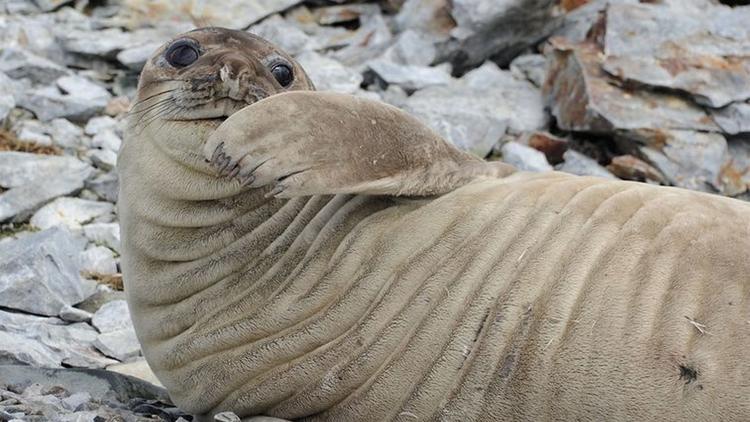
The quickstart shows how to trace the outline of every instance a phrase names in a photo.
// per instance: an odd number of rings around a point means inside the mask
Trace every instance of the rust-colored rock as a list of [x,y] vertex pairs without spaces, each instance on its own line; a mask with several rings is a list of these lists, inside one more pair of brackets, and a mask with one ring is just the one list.
[[569,145],[567,140],[550,134],[546,132],[534,132],[527,135],[525,142],[527,145],[539,151],[544,153],[548,161],[552,164],[557,164],[562,162],[564,153],[568,150]]
[[562,8],[566,11],[571,11],[575,9],[588,3],[589,3],[590,0],[561,0],[560,4]]
[[591,42],[573,45],[560,38],[553,38],[549,52],[550,64],[543,91],[553,115],[557,118],[559,127],[566,130],[599,133],[609,133],[615,130],[662,129],[710,131],[719,131],[718,127],[711,117],[701,108],[683,97],[666,93],[659,93],[642,90],[628,90],[618,85],[618,81],[603,71],[602,66],[605,55],[599,46]]
[[666,184],[664,176],[655,168],[637,157],[630,155],[621,155],[613,158],[611,162],[607,167],[613,174],[622,179],[638,181],[651,181]]
[[747,30],[747,24],[750,20],[750,8],[732,8],[721,5],[708,5],[704,7],[682,7],[657,4],[612,4],[607,11],[607,29],[604,44],[604,50],[607,56],[604,62],[604,69],[620,79],[687,93],[698,103],[713,108],[723,107],[733,102],[747,100],[750,96],[750,34]]

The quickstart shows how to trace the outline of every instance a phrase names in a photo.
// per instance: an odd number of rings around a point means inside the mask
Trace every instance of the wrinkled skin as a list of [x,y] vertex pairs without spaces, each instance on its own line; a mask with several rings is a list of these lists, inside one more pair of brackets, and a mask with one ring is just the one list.
[[[316,93],[298,63],[268,43],[243,33],[213,28],[184,34],[201,47],[201,57],[186,67],[174,68],[164,57],[170,45],[156,52],[144,71],[119,161],[123,272],[132,317],[147,360],[178,406],[206,418],[229,409],[245,418],[262,415],[287,419],[356,421],[365,420],[744,420],[750,417],[750,205],[738,201],[678,189],[568,175],[515,173],[503,164],[486,163],[456,150],[407,114],[383,104],[338,94]],[[295,81],[284,88],[270,70],[281,59],[294,70]]]

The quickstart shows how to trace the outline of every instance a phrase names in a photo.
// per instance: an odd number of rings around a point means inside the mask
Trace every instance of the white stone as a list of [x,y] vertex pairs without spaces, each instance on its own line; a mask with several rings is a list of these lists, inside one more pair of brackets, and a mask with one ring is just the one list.
[[76,411],[80,410],[86,404],[92,401],[91,393],[85,392],[76,392],[65,398],[61,400],[61,404],[67,409],[72,411]]
[[142,45],[125,49],[117,54],[117,60],[127,67],[133,70],[140,71],[143,67],[150,56],[160,47],[163,42],[159,41],[160,42],[149,43]]
[[[96,134],[92,140],[92,147],[99,148],[113,152],[118,152],[122,143],[122,141],[113,129],[108,129],[100,131]],[[107,160],[111,160],[111,156],[105,159]]]
[[553,167],[548,163],[545,154],[535,149],[517,142],[512,141],[502,145],[501,150],[504,161],[523,171],[531,171],[535,172],[552,171]]
[[117,160],[117,153],[111,150],[107,149],[93,149],[88,151],[88,155],[91,160],[92,164],[101,169],[107,171],[112,170],[115,168]]
[[336,60],[321,55],[317,53],[308,51],[298,56],[297,58],[299,62],[306,71],[318,90],[325,91],[333,91],[352,94],[358,91],[363,80],[362,75],[358,72],[345,66]]
[[76,308],[72,307],[68,307],[60,311],[59,316],[62,320],[70,322],[81,322],[90,321],[92,317],[92,313]]
[[99,350],[105,355],[121,361],[125,361],[131,358],[136,357],[142,352],[134,329],[129,329],[123,329],[99,334],[93,344]]
[[83,226],[84,235],[89,241],[96,244],[105,246],[119,253],[120,249],[120,227],[118,223],[93,223]]
[[97,116],[90,118],[84,129],[84,133],[90,136],[94,136],[105,130],[115,130],[118,124],[116,120],[109,116]]
[[0,244],[0,306],[41,315],[57,315],[63,310],[84,300],[90,292],[80,276],[77,264],[77,259],[81,249],[78,243],[68,232],[56,228],[32,234],[16,240]]
[[47,128],[38,121],[34,120],[26,120],[21,122],[14,128],[17,138],[22,141],[27,142],[35,143],[39,145],[48,146],[52,144],[52,138],[47,133]]
[[15,99],[13,95],[7,94],[0,94],[0,123],[4,122],[6,118],[10,112],[16,105]]
[[114,212],[114,207],[111,203],[105,202],[85,200],[79,198],[61,197],[46,205],[36,212],[29,222],[34,226],[41,229],[45,229],[56,226],[63,226],[73,230],[81,229],[82,225],[98,217]]
[[63,175],[74,177],[83,181],[94,171],[92,167],[74,157],[68,156],[57,156],[18,152],[8,152],[0,151],[0,186],[7,189],[32,184],[48,184]]
[[94,246],[81,253],[80,258],[80,269],[83,274],[94,274],[105,275],[117,273],[117,263],[114,254],[109,248],[102,246]]
[[50,121],[49,127],[51,136],[54,144],[63,148],[72,149],[78,149],[86,147],[87,143],[86,139],[83,135],[83,129],[66,119],[62,118],[57,118]]
[[128,306],[126,300],[114,300],[104,304],[92,317],[92,325],[99,330],[100,333],[106,333],[126,329],[133,329],[133,325],[131,320]]
[[450,75],[440,68],[434,67],[399,64],[380,59],[368,61],[367,65],[371,69],[382,79],[389,84],[394,84],[400,86],[406,90],[413,91],[436,85],[447,85],[451,83],[453,79]]
[[76,367],[101,368],[114,364],[114,360],[104,357],[93,348],[93,343],[98,335],[95,329],[86,323],[67,324],[58,318],[49,318],[23,314],[7,312],[0,310],[0,363],[21,363],[33,366],[52,367],[59,367],[63,364]]

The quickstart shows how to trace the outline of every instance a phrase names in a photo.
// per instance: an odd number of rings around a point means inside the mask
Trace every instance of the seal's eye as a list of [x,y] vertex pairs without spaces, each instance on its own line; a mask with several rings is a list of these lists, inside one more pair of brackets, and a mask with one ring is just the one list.
[[188,66],[195,62],[200,55],[197,47],[188,41],[178,41],[169,47],[165,55],[167,60],[170,65],[176,68],[180,68]]
[[292,69],[288,65],[284,64],[280,64],[273,67],[271,71],[273,75],[278,82],[282,87],[288,87],[293,81],[293,74]]

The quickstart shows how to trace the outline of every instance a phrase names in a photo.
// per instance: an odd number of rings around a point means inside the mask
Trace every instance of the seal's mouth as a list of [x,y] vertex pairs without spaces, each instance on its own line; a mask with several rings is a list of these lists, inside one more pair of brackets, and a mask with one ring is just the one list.
[[255,87],[248,86],[240,92],[228,89],[223,84],[205,85],[199,87],[189,81],[170,81],[169,85],[162,90],[138,100],[131,108],[129,118],[140,127],[144,128],[158,121],[166,122],[203,121],[219,124],[238,111],[268,96],[265,91]]

